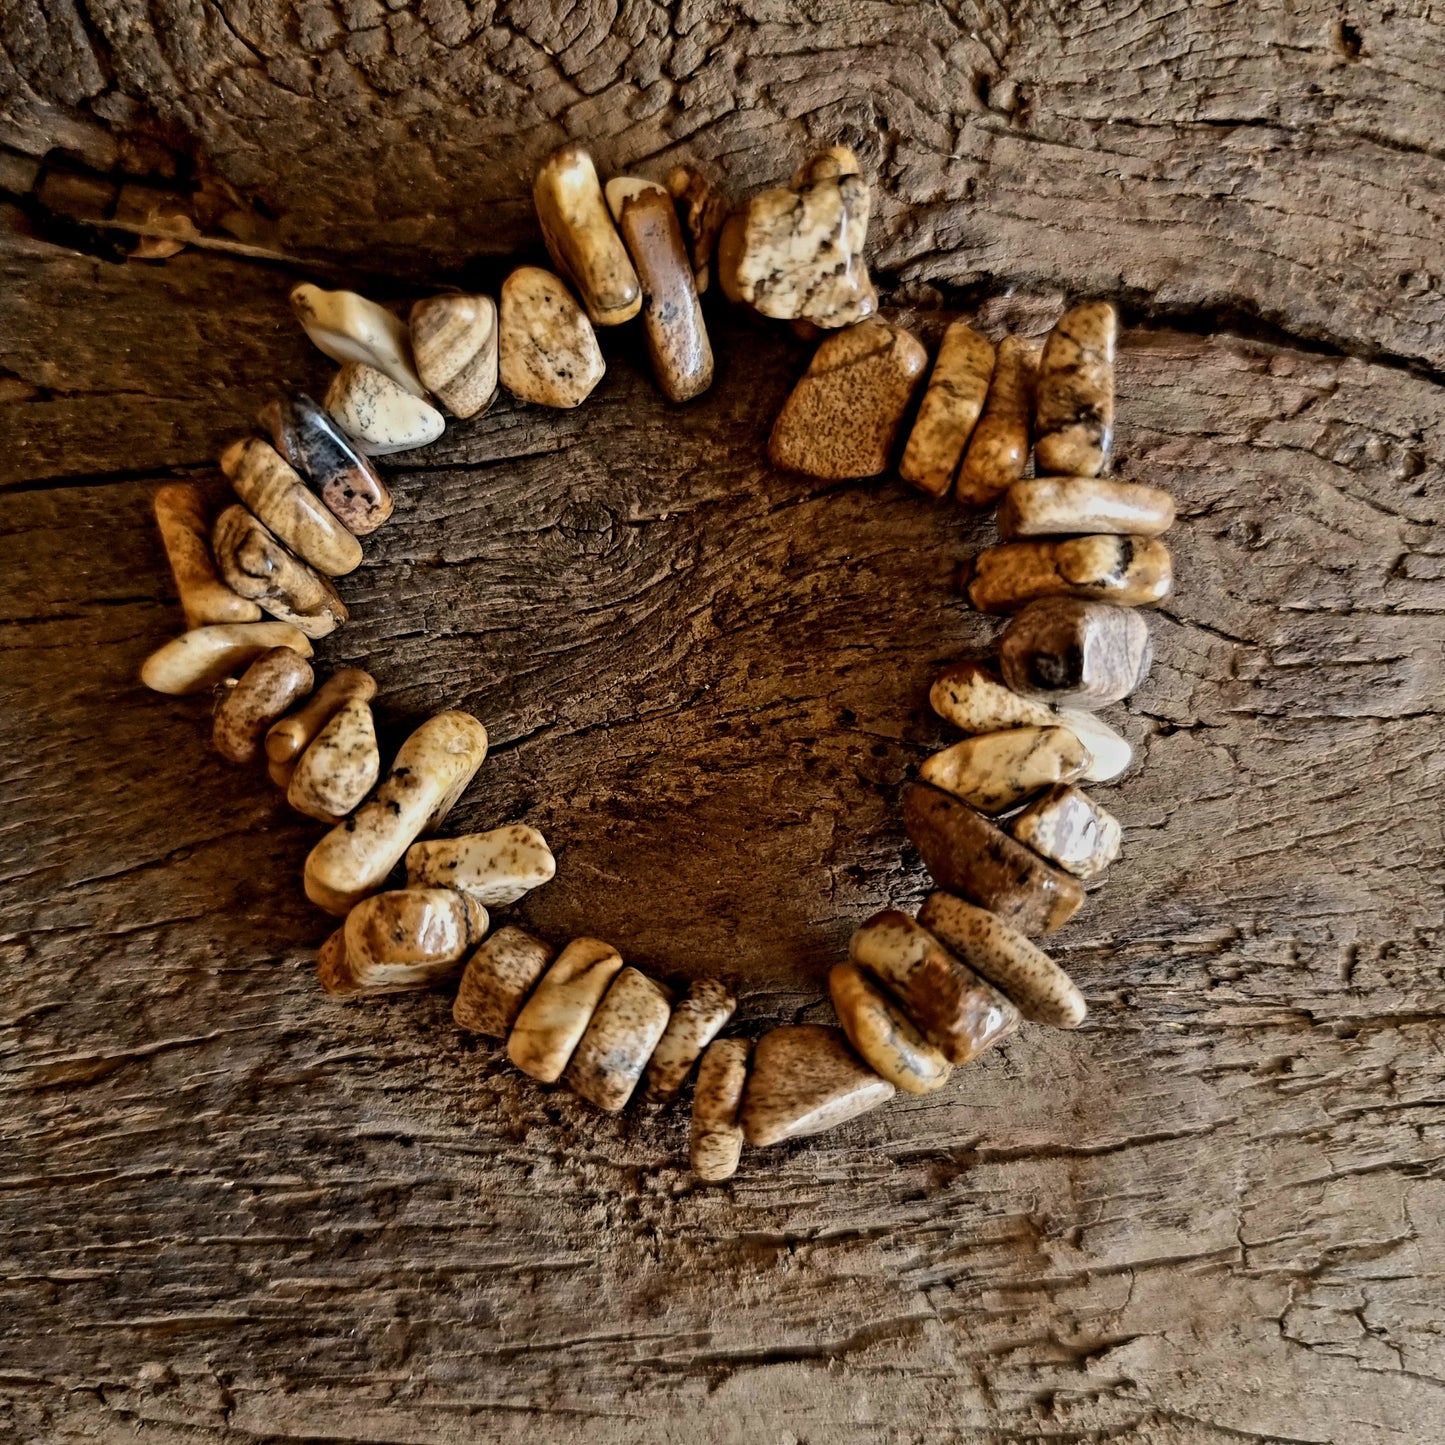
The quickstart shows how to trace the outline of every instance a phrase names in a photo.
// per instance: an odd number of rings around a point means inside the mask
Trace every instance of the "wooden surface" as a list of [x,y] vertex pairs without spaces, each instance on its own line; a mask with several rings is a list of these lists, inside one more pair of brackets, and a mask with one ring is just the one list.
[[[29,1441],[834,1442],[1001,1440],[1432,1445],[1445,1433],[1441,716],[1445,709],[1445,247],[1439,80],[1445,33],[1427,7],[911,6],[749,7],[309,6],[22,3],[0,12],[0,587],[0,956],[5,1090],[0,1205],[0,1437]],[[322,387],[329,367],[289,321],[284,294],[304,274],[405,300],[429,278],[496,283],[502,254],[536,245],[525,192],[533,161],[566,135],[592,139],[606,171],[706,158],[737,194],[788,174],[811,143],[850,140],[878,183],[873,249],[886,299],[931,338],[954,313],[1042,331],[1066,294],[1108,294],[1125,306],[1117,472],[1176,492],[1178,594],[1155,617],[1158,662],[1148,686],[1110,715],[1138,747],[1139,767],[1101,798],[1125,820],[1126,854],[1056,942],[1093,1010],[1077,1036],[1028,1027],[934,1098],[899,1102],[814,1141],[749,1154],[732,1186],[701,1188],[687,1175],[682,1112],[607,1117],[519,1078],[490,1046],[455,1032],[440,992],[338,1007],[316,991],[311,958],[330,924],[305,905],[297,873],[317,830],[209,750],[206,703],[145,693],[139,662],[181,624],[147,505],[157,479],[194,476],[224,490],[212,460],[277,384]],[[928,886],[898,827],[898,786],[945,734],[925,708],[933,668],[989,642],[952,580],[991,529],[886,481],[828,487],[766,468],[765,431],[807,352],[786,334],[730,317],[710,298],[718,384],[685,410],[657,397],[635,328],[605,336],[609,377],[576,414],[506,404],[390,467],[398,510],[342,587],[354,621],[317,651],[376,673],[387,742],[441,705],[475,710],[495,744],[454,825],[534,822],[557,846],[560,876],[518,911],[542,933],[598,932],[659,974],[725,973],[742,987],[741,1028],[829,1017],[822,978],[857,920]],[[200,243],[163,262],[123,258],[180,214]]]

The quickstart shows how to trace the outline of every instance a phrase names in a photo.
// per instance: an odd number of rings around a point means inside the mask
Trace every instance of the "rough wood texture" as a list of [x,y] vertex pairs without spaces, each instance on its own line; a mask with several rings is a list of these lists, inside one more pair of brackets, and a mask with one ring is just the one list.
[[[0,213],[3,739],[0,911],[6,1108],[0,1222],[0,1435],[47,1441],[896,1441],[1434,1442],[1445,1410],[1441,817],[1445,696],[1445,322],[1438,18],[1413,5],[1354,20],[1329,7],[836,7],[792,23],[787,12],[597,7],[209,7],[57,3],[0,16],[0,182],[16,199]],[[1117,472],[1178,496],[1177,591],[1156,619],[1157,668],[1116,721],[1141,754],[1135,772],[1097,796],[1125,822],[1125,854],[1056,943],[1092,1006],[1079,1035],[1026,1028],[934,1096],[896,1102],[819,1139],[747,1155],[733,1185],[703,1189],[686,1174],[686,1112],[635,1108],[615,1120],[520,1078],[492,1045],[454,1031],[445,993],[335,1005],[310,976],[330,922],[304,904],[299,866],[319,830],[210,752],[205,701],[147,695],[134,680],[142,657],[181,625],[147,502],[159,478],[221,482],[212,460],[277,383],[323,388],[328,368],[290,321],[284,293],[304,273],[404,298],[430,269],[495,281],[468,253],[536,242],[525,199],[532,159],[564,136],[596,138],[604,166],[660,175],[682,155],[714,160],[734,191],[789,175],[809,141],[848,140],[880,179],[874,235],[887,301],[934,340],[950,317],[1041,334],[1067,292],[1122,301]],[[912,766],[951,737],[926,706],[933,669],[993,635],[952,582],[992,529],[890,482],[825,486],[766,468],[766,431],[806,352],[785,334],[731,318],[708,296],[719,382],[682,411],[656,396],[635,327],[605,338],[609,375],[579,413],[499,406],[388,468],[398,508],[342,587],[353,621],[318,646],[318,662],[374,671],[385,746],[435,707],[465,706],[486,720],[495,750],[450,822],[460,831],[524,819],[548,834],[560,872],[514,914],[553,941],[586,930],[662,977],[720,969],[742,987],[738,1027],[830,1019],[824,980],[856,920],[927,890],[900,833],[896,793]],[[186,208],[201,242],[162,264],[123,263],[122,180]]]

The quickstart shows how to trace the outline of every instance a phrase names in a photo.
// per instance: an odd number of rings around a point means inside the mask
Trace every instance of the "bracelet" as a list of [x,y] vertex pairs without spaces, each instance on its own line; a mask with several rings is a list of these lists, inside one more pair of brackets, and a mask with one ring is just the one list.
[[[705,1182],[732,1177],[744,1142],[760,1147],[831,1128],[903,1092],[924,1095],[1027,1021],[1077,1029],[1088,1011],[1078,987],[1034,940],[1063,926],[1121,847],[1120,823],[1078,785],[1116,780],[1131,763],[1130,744],[1096,715],[1141,684],[1152,660],[1144,609],[1170,594],[1172,499],[1158,488],[1110,479],[1117,313],[1103,301],[1067,309],[1041,346],[1016,335],[992,342],[961,320],[948,325],[934,360],[909,330],[881,318],[864,251],[871,197],[851,150],[835,146],[735,209],[697,168],[679,165],[664,184],[626,176],[601,184],[589,152],[573,144],[551,156],[536,174],[533,200],[554,271],[524,264],[507,276],[498,299],[450,292],[416,301],[408,322],[358,294],[299,285],[290,298],[299,324],[338,368],[321,405],[302,393],[276,398],[257,417],[261,432],[228,445],[220,461],[238,499],[211,522],[198,486],[170,483],[154,495],[155,513],[188,629],[147,658],[141,680],[164,694],[214,693],[213,744],[232,764],[265,763],[293,808],[328,826],[303,868],[307,897],[343,921],[320,948],[316,975],[327,993],[344,999],[459,982],[452,1015],[461,1029],[502,1040],[514,1065],[545,1085],[561,1082],[602,1110],[678,1098],[693,1070],[690,1165]],[[348,620],[335,581],[360,565],[363,539],[390,518],[393,498],[373,459],[436,441],[447,421],[482,415],[504,387],[517,400],[556,409],[580,406],[606,373],[595,330],[639,318],[660,390],[681,404],[709,387],[715,367],[700,299],[715,275],[727,301],[821,341],[773,425],[767,451],[773,465],[834,482],[896,472],[923,495],[995,512],[1001,541],[978,554],[959,581],[975,609],[1006,616],[995,669],[973,659],[948,665],[931,685],[930,706],[965,737],[925,760],[902,796],[904,827],[936,885],[915,917],[889,909],[861,923],[827,981],[839,1025],[783,1024],[751,1040],[722,1036],[738,1000],[718,979],[693,980],[681,998],[599,938],[574,938],[559,951],[510,922],[492,930],[492,915],[553,878],[557,865],[542,833],[522,823],[452,839],[435,835],[487,756],[487,729],[465,711],[440,711],[410,733],[383,778],[368,672],[348,667],[316,686],[311,646]]]

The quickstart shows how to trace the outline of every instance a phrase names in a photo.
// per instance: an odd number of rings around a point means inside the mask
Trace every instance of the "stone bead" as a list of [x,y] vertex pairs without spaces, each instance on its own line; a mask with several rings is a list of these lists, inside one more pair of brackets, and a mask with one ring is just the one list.
[[288,786],[298,759],[340,708],[350,699],[368,703],[375,695],[377,685],[371,675],[360,669],[347,668],[340,670],[327,679],[302,707],[274,724],[266,735],[265,744],[272,780],[282,787]]
[[1032,342],[1013,335],[1004,337],[997,347],[994,369],[983,411],[972,433],[958,474],[955,495],[961,506],[988,507],[1022,475],[1029,457],[1031,419],[1038,349]]
[[867,321],[825,338],[778,416],[769,440],[769,457],[775,465],[826,480],[839,480],[877,475],[888,467],[895,439],[927,362],[927,351],[908,331],[879,321]]
[[841,1025],[852,1046],[873,1070],[898,1088],[913,1094],[927,1094],[945,1085],[953,1068],[942,1052],[923,1037],[906,1013],[854,963],[847,962],[834,965],[829,974],[830,995]]
[[350,994],[356,991],[352,984],[347,963],[344,925],[331,933],[318,951],[317,966],[317,980],[327,993],[339,996]]
[[221,466],[244,505],[284,546],[322,574],[333,577],[345,575],[361,564],[362,548],[357,539],[268,442],[254,436],[231,444],[221,456]]
[[310,693],[314,682],[313,669],[307,660],[287,646],[278,646],[267,650],[252,662],[217,708],[213,723],[213,744],[222,757],[233,763],[243,765],[254,761],[260,753],[263,736],[272,723],[299,699]]
[[452,1012],[457,1026],[482,1035],[504,1039],[510,1032],[530,992],[552,960],[555,952],[549,945],[513,925],[500,927],[474,952],[465,969]]
[[1075,786],[1059,786],[1034,802],[1009,821],[1008,828],[1015,838],[1066,871],[1081,879],[1093,878],[1117,858],[1121,845],[1121,828],[1117,819]]
[[265,611],[279,620],[291,624],[313,639],[325,637],[348,619],[347,609],[329,581],[293,554],[243,505],[235,504],[221,512],[213,531],[213,550],[223,578],[237,592],[258,602]]
[[379,527],[391,516],[395,502],[375,467],[351,442],[329,415],[312,398],[300,392],[277,398],[263,407],[256,420],[270,435],[275,449],[313,488],[346,529],[356,536],[368,535]]
[[924,927],[899,910],[887,910],[872,917],[853,933],[849,949],[851,961],[870,971],[898,998],[919,1030],[951,1064],[965,1064],[1011,1033],[1018,1025],[1019,1013],[1005,996],[952,953]]
[[667,187],[678,206],[689,243],[689,254],[698,293],[704,294],[709,287],[711,262],[720,232],[729,212],[729,205],[704,173],[695,166],[684,164],[674,168],[668,176]]
[[746,1142],[758,1147],[821,1132],[849,1120],[887,1101],[895,1092],[895,1086],[872,1071],[853,1052],[840,1029],[816,1025],[789,1025],[771,1029],[756,1043],[740,1116]]
[[995,349],[990,341],[962,321],[954,321],[946,330],[899,467],[900,476],[923,492],[938,498],[946,496],[952,487],[966,445],[982,412],[994,367]]
[[195,629],[169,641],[149,656],[141,669],[140,679],[147,688],[169,695],[185,695],[208,690],[248,665],[254,658],[272,647],[286,646],[308,659],[312,654],[311,642],[299,629],[279,621],[214,625]]
[[540,1082],[554,1084],[562,1075],[593,1014],[612,981],[624,965],[620,955],[608,944],[597,939],[581,938],[570,942],[549,969],[521,1010],[506,1044],[511,1063]]
[[162,486],[156,493],[152,504],[188,629],[210,625],[259,621],[262,615],[259,605],[235,593],[219,578],[211,553],[204,497],[199,487],[189,483],[175,483]]
[[721,983],[711,978],[694,981],[683,999],[674,1007],[666,1029],[647,1066],[646,1099],[659,1102],[670,1100],[680,1092],[694,1063],[732,1016],[736,1008],[736,997]]
[[1060,708],[1057,713],[1057,722],[1072,731],[1089,753],[1091,760],[1080,775],[1082,781],[1111,782],[1126,771],[1132,761],[1132,748],[1127,739],[1091,712],[1073,708]]
[[1055,784],[1080,777],[1090,757],[1074,733],[1062,726],[1031,726],[991,732],[971,737],[927,758],[920,766],[919,779],[956,796],[985,813],[1001,813]]
[[950,795],[923,783],[908,784],[904,792],[904,824],[927,869],[939,886],[994,912],[1018,930],[1029,935],[1047,934],[1061,928],[1083,903],[1085,894],[1077,879],[1053,867],[972,808]]
[[1050,727],[1056,720],[1052,709],[1018,695],[1005,686],[982,664],[971,660],[948,665],[936,678],[930,690],[930,704],[937,715],[967,733],[985,733],[1024,726]]
[[340,364],[358,363],[381,372],[417,398],[426,393],[413,365],[407,328],[396,314],[349,290],[326,291],[308,282],[293,289],[290,298],[293,311],[309,338],[323,353]]
[[984,612],[1009,612],[1045,596],[1068,596],[1107,602],[1120,607],[1156,605],[1172,590],[1172,564],[1168,548],[1158,540],[1140,536],[1107,534],[1054,540],[1019,541],[986,548],[974,559],[967,593],[974,606]]
[[690,1163],[693,1173],[703,1182],[720,1182],[732,1177],[739,1165],[744,1131],[738,1121],[748,1077],[748,1062],[751,1046],[746,1038],[717,1039],[709,1045],[702,1057],[692,1101],[690,1132]]
[[917,921],[953,954],[1007,996],[1026,1020],[1070,1030],[1079,1027],[1088,1013],[1085,1000],[1066,972],[1032,941],[992,913],[945,892],[931,892],[920,911]]
[[541,165],[534,182],[533,197],[545,244],[557,269],[574,283],[593,324],[607,326],[624,323],[638,314],[643,298],[638,278],[609,215],[592,157],[584,147],[572,143],[558,150]]
[[671,197],[663,190],[652,185],[625,199],[621,208],[620,230],[640,280],[644,299],[642,313],[649,358],[660,389],[671,402],[683,402],[698,396],[711,385],[714,371],[713,355],[683,237]]
[[1094,710],[1126,697],[1145,679],[1153,656],[1148,624],[1136,610],[1069,598],[1045,598],[1029,604],[1013,617],[999,640],[1000,662],[1005,681],[1019,694],[1041,701]]
[[592,1016],[566,1068],[563,1082],[580,1096],[606,1112],[621,1112],[630,1098],[646,1064],[666,1028],[671,1010],[671,991],[633,967],[622,968]]
[[287,801],[295,810],[329,825],[337,824],[359,806],[377,780],[380,769],[380,756],[370,703],[353,698],[344,702],[298,760],[288,784]]
[[334,914],[345,914],[358,900],[378,890],[417,835],[440,824],[481,765],[487,750],[487,731],[473,716],[457,711],[443,711],[424,722],[402,744],[388,774],[374,794],[349,819],[333,828],[313,848],[304,865],[305,891],[313,903]]
[[860,167],[856,154],[849,146],[839,144],[825,148],[808,158],[795,172],[790,183],[794,188],[830,179],[838,179],[844,176],[860,174]]
[[528,892],[552,879],[557,866],[542,834],[533,827],[518,824],[455,838],[423,841],[412,845],[406,855],[408,886],[442,886],[460,889],[488,907],[501,907],[516,902]]
[[459,969],[463,956],[485,935],[489,921],[485,909],[459,894],[445,889],[414,890],[405,889],[379,893],[358,903],[348,914],[343,928],[347,974],[353,992],[382,993],[425,987],[452,977]]
[[627,200],[649,191],[666,195],[666,189],[654,181],[638,177],[620,176],[609,179],[603,188],[607,206],[614,222],[620,227],[623,208]]
[[548,271],[525,265],[510,273],[501,290],[499,334],[500,383],[519,400],[556,408],[574,408],[589,396],[605,374],[605,364],[592,326],[562,281]]
[[417,301],[410,312],[411,341],[418,371],[427,388],[458,418],[468,418],[485,412],[495,400],[498,389],[498,336],[496,303],[489,296],[448,293]]
[[342,368],[333,378],[323,402],[333,421],[369,456],[380,456],[423,447],[440,437],[445,429],[445,418],[425,400],[411,394],[382,373],[370,367],[353,363]]
[[1114,358],[1118,324],[1115,308],[1106,302],[1089,302],[1066,310],[1047,338],[1039,366],[1035,411],[1035,459],[1038,472],[1094,478],[1106,469],[1112,442],[1114,407]]
[[999,506],[995,519],[1001,537],[1009,540],[1041,536],[1108,533],[1156,536],[1166,531],[1175,521],[1175,504],[1169,492],[1155,487],[1098,478],[1044,476],[1012,483]]

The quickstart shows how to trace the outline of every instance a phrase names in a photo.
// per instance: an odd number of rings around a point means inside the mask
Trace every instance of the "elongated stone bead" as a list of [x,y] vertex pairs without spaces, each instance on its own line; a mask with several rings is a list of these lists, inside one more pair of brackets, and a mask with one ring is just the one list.
[[1136,610],[1069,598],[1047,598],[1030,603],[1014,616],[1000,638],[999,653],[1004,679],[1013,690],[1034,700],[1094,710],[1125,698],[1145,679],[1153,655],[1147,622]]
[[1071,731],[1089,752],[1090,760],[1079,778],[1084,781],[1105,782],[1113,781],[1126,771],[1132,761],[1132,748],[1127,739],[1093,713],[1078,708],[1059,708],[1056,715],[1057,722]]
[[264,652],[250,664],[216,710],[213,723],[213,745],[226,761],[243,765],[254,761],[260,755],[262,739],[269,726],[299,699],[311,691],[315,677],[310,662],[288,647],[279,646]]
[[996,915],[943,891],[929,894],[917,920],[953,954],[1007,996],[1026,1020],[1070,1030],[1080,1026],[1088,1013],[1085,1000],[1066,972],[1033,942]]
[[359,902],[348,914],[343,929],[347,992],[384,993],[425,987],[451,977],[459,970],[462,958],[485,934],[489,922],[485,909],[453,891],[439,890],[396,890],[380,893]]
[[592,325],[563,282],[544,268],[523,266],[510,273],[501,290],[499,333],[499,363],[501,384],[519,400],[560,409],[574,408],[589,396],[605,374],[605,364]]
[[1106,302],[1088,302],[1067,310],[1049,334],[1040,360],[1036,396],[1036,464],[1039,472],[1094,477],[1106,470],[1112,443],[1114,408],[1114,358],[1118,324],[1115,308]]
[[995,350],[993,343],[962,321],[954,321],[946,330],[899,467],[899,476],[930,496],[943,497],[949,493],[969,438],[982,412],[994,368]]
[[718,192],[704,173],[693,165],[684,164],[674,168],[668,176],[667,187],[677,204],[688,239],[690,261],[693,269],[696,289],[699,295],[706,293],[710,282],[711,261],[718,237],[729,211],[728,203]]
[[380,757],[370,703],[352,697],[343,703],[299,759],[287,786],[287,801],[296,810],[330,826],[338,823],[362,803],[380,773]]
[[556,959],[521,1010],[507,1042],[507,1053],[515,1066],[543,1083],[555,1083],[562,1075],[593,1014],[624,961],[610,944],[593,938],[582,938],[572,941]]
[[703,1055],[693,1096],[690,1129],[690,1163],[693,1173],[704,1182],[720,1182],[733,1176],[739,1164],[744,1137],[739,1117],[747,1083],[750,1042],[739,1037],[712,1041]]
[[666,1028],[671,1010],[671,993],[664,986],[633,967],[621,968],[587,1025],[563,1075],[563,1082],[580,1096],[606,1112],[618,1112],[626,1106],[655,1047]]
[[237,594],[219,578],[212,556],[204,497],[200,488],[190,483],[173,483],[160,487],[153,500],[154,512],[188,627],[192,629],[209,625],[258,621],[262,615],[259,605]]
[[974,560],[967,593],[974,606],[984,612],[1010,612],[1044,596],[1068,596],[1107,602],[1117,606],[1149,606],[1164,600],[1172,588],[1172,561],[1167,547],[1156,539],[1130,535],[1097,535],[1056,540],[1019,541],[986,548]]
[[942,1052],[922,1035],[905,1012],[853,962],[835,964],[829,974],[830,995],[841,1025],[854,1049],[873,1070],[898,1088],[913,1094],[927,1094],[945,1085],[953,1068]]
[[1090,756],[1074,734],[1062,726],[1016,728],[991,732],[969,738],[927,758],[919,768],[920,779],[960,798],[984,813],[1001,813],[1056,783],[1069,781],[1081,775]]
[[924,864],[939,886],[994,912],[1021,932],[1036,935],[1053,932],[1067,922],[1083,903],[1085,894],[1077,879],[1053,867],[971,807],[951,795],[917,782],[904,788],[904,828],[922,856]]
[[1026,339],[1009,335],[997,347],[994,368],[983,411],[971,435],[957,479],[955,495],[959,504],[970,507],[988,507],[1013,483],[1021,477],[1028,461],[1035,374],[1038,358],[1038,348]]
[[1175,505],[1169,493],[1156,487],[1091,477],[1045,476],[1013,483],[997,509],[996,521],[1000,536],[1009,540],[1041,536],[1108,533],[1156,536],[1167,530],[1175,520]]
[[427,840],[414,844],[406,853],[408,886],[443,886],[461,889],[489,907],[507,906],[555,876],[556,863],[541,832],[527,825],[510,825],[478,834],[449,839]]
[[652,1101],[667,1101],[679,1093],[694,1063],[732,1016],[736,1007],[736,998],[723,984],[710,978],[694,981],[683,999],[674,1007],[666,1029],[647,1066],[646,1098]]
[[554,949],[516,926],[506,925],[498,929],[477,948],[466,967],[453,1008],[453,1019],[459,1027],[491,1037],[507,1038],[530,992],[553,959]]
[[348,619],[347,609],[329,581],[289,551],[256,517],[238,503],[220,513],[213,531],[213,550],[222,575],[234,591],[255,601],[271,616],[292,625],[315,640],[327,636]]
[[410,393],[381,372],[354,362],[337,371],[324,397],[325,408],[335,423],[352,439],[359,450],[370,456],[381,456],[422,447],[442,436],[446,419],[429,402]]
[[654,181],[639,177],[617,176],[608,180],[603,189],[607,207],[621,234],[621,219],[626,201],[650,191],[667,195],[666,188]]
[[457,418],[468,418],[485,412],[495,400],[498,389],[498,335],[496,303],[488,296],[448,293],[417,301],[410,312],[410,330],[417,369],[425,385]]
[[360,669],[346,668],[335,673],[322,684],[303,706],[274,724],[266,734],[265,747],[272,781],[284,788],[288,786],[298,759],[340,708],[350,699],[368,703],[375,695],[377,685],[371,675]]
[[395,314],[356,293],[344,290],[326,291],[308,282],[293,289],[290,299],[294,313],[310,339],[324,354],[341,364],[359,363],[383,373],[400,387],[420,398],[426,393],[412,363],[407,327]]
[[1014,837],[1074,876],[1087,879],[1097,875],[1117,857],[1121,846],[1121,828],[1117,819],[1075,786],[1060,786],[1031,804],[1009,822],[1008,828]]
[[481,765],[487,750],[486,729],[473,717],[460,711],[444,711],[427,720],[404,741],[386,778],[368,801],[318,842],[305,861],[304,882],[308,898],[330,913],[344,914],[362,898],[377,891],[417,835],[440,824]]
[[308,659],[312,654],[311,642],[298,628],[279,622],[217,624],[192,630],[164,644],[147,658],[140,673],[142,683],[152,690],[171,695],[183,695],[206,691],[242,669],[259,655],[274,646],[286,646]]
[[757,1147],[825,1131],[886,1102],[895,1092],[894,1086],[865,1065],[851,1049],[841,1029],[816,1025],[789,1025],[771,1029],[756,1043],[740,1116],[746,1142]]
[[594,325],[618,325],[638,315],[643,299],[638,278],[608,211],[592,157],[584,147],[574,144],[559,149],[540,166],[533,187],[534,200],[546,247],[559,271],[573,282]]
[[1044,705],[1019,696],[1004,685],[982,664],[971,660],[948,665],[937,677],[930,690],[930,704],[937,715],[965,732],[984,733],[1024,726],[1050,726],[1056,721],[1053,711]]

